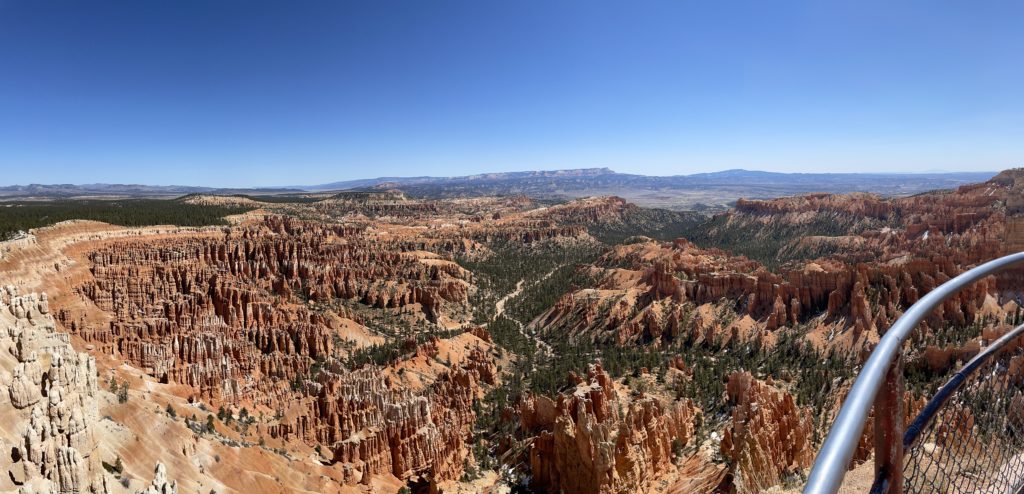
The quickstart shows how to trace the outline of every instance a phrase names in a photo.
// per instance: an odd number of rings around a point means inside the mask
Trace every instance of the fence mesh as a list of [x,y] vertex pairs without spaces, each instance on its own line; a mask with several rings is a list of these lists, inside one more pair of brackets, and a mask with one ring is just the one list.
[[1024,357],[1011,358],[1007,355],[991,358],[972,372],[927,425],[922,429],[916,441],[906,449],[904,463],[904,493],[1018,493],[1024,488]]

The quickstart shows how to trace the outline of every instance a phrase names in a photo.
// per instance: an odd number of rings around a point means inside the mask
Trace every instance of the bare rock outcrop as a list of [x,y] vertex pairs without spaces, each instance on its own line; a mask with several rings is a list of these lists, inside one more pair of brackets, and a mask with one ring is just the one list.
[[684,445],[692,440],[694,432],[694,418],[700,413],[689,400],[667,403],[657,397],[645,396],[632,399],[616,389],[616,385],[599,364],[591,366],[585,382],[558,397],[557,406],[545,397],[530,397],[521,404],[521,428],[535,433],[530,451],[530,461],[533,487],[551,492],[578,493],[622,493],[643,492],[660,473],[664,473],[672,463],[673,444]]
[[[13,440],[12,461],[6,469],[10,478],[23,488],[36,492],[80,493],[91,492],[106,492],[104,473],[95,454],[96,442],[92,425],[98,422],[96,365],[93,357],[75,352],[69,343],[67,335],[55,332],[46,297],[33,294],[19,295],[16,289],[9,287],[0,290],[0,306],[7,309],[0,314],[0,351],[16,360],[9,380],[3,383],[8,389],[10,402],[0,402],[0,407],[11,407],[21,419],[16,426],[21,433]],[[9,360],[0,356],[0,365]]]
[[157,462],[154,472],[154,477],[149,486],[142,490],[137,492],[137,494],[177,494],[178,490],[177,482],[173,480],[168,480],[166,468],[162,462]]
[[814,455],[814,446],[812,442],[813,423],[811,409],[798,407],[793,396],[751,376],[745,372],[736,372],[729,376],[726,392],[729,403],[733,405],[731,422],[725,430],[721,445],[722,455],[731,460],[733,485],[738,493],[752,493],[761,492],[784,481],[788,475],[796,474],[811,466]]
[[349,466],[351,482],[367,482],[373,475],[390,474],[402,479],[421,477],[435,483],[460,478],[468,452],[465,444],[476,418],[472,405],[483,381],[494,377],[494,364],[488,353],[472,351],[460,366],[440,372],[427,388],[417,391],[402,386],[389,377],[381,378],[381,368],[368,367],[351,372],[338,366],[329,366],[321,371],[315,386],[317,391],[309,407],[294,410],[279,424],[268,429],[271,437],[326,445],[332,453],[332,460]]

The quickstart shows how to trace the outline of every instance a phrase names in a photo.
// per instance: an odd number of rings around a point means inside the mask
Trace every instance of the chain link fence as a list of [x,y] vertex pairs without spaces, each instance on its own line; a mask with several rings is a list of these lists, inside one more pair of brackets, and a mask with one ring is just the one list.
[[1024,332],[1024,326],[1019,326],[995,342],[973,359],[944,386],[909,427],[904,439],[905,449],[903,476],[905,493],[1016,493],[1024,491],[1024,350],[1012,347],[1010,343],[1019,343]]

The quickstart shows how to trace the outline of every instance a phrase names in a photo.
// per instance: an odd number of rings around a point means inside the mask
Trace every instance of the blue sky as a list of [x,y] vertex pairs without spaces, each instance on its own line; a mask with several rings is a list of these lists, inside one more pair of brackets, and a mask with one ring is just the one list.
[[1024,164],[1024,3],[943,1],[755,2],[451,1],[269,2],[247,1],[0,1],[0,184],[101,182],[235,186],[309,184],[386,175],[458,175],[482,172],[607,166],[617,171],[665,175],[743,168],[779,171],[865,171],[996,170]]

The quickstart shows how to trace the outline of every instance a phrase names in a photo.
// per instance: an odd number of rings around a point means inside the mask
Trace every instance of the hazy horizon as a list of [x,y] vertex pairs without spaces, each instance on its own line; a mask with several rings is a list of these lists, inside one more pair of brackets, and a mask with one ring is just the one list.
[[[480,175],[589,170],[598,169],[608,169],[611,173],[659,177],[672,177],[673,175],[650,175],[642,173],[633,173],[621,172],[610,167],[586,167],[576,168],[526,169],[497,172],[491,171],[483,171],[461,175],[391,175],[365,176],[314,183],[294,183],[247,185],[243,184],[233,185],[225,185],[183,182],[179,183],[115,182],[40,182],[18,183],[0,183],[0,188],[38,185],[42,186],[71,185],[75,186],[110,185],[168,187],[191,187],[231,189],[288,188],[314,187],[339,183],[385,179],[399,179],[428,178],[433,179],[456,178]],[[824,174],[853,175],[942,175],[965,174],[997,174],[1002,170],[937,170],[903,171],[853,172],[830,172],[826,171],[786,172],[739,168],[714,170],[709,172],[698,172],[674,175],[674,176],[687,176],[707,173],[711,174],[736,171],[759,173],[805,174],[811,175]]]

